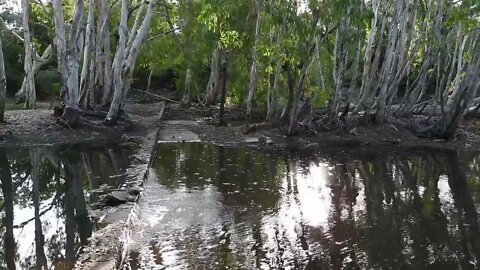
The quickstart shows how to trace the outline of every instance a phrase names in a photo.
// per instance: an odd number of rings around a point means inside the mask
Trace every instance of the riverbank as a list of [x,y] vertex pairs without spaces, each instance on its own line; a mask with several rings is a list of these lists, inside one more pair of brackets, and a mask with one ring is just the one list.
[[374,146],[426,147],[469,150],[480,150],[480,119],[474,118],[465,121],[459,129],[454,139],[448,141],[440,140],[433,140],[416,136],[408,127],[408,119],[398,120],[394,123],[378,124],[356,124],[346,128],[339,128],[335,127],[314,132],[300,123],[299,135],[286,137],[284,127],[265,124],[261,113],[256,113],[257,118],[252,119],[255,128],[249,134],[244,134],[244,111],[240,109],[231,109],[226,111],[225,118],[226,127],[218,127],[218,108],[214,107],[205,108],[198,106],[193,106],[185,108],[175,104],[166,105],[162,118],[165,122],[159,123],[158,114],[164,103],[154,103],[144,104],[132,103],[126,106],[126,110],[132,118],[133,126],[122,124],[112,127],[102,126],[102,119],[87,118],[79,128],[72,129],[59,123],[51,110],[46,109],[32,110],[15,110],[6,112],[6,122],[0,125],[0,148],[17,148],[22,147],[83,144],[87,145],[113,143],[127,143],[146,135],[152,125],[158,125],[163,129],[174,129],[178,124],[197,134],[199,140],[221,144],[244,144],[249,145],[256,144],[271,147],[297,149],[311,149],[327,147],[356,146]]
[[320,131],[314,131],[300,122],[298,134],[294,136],[286,136],[286,126],[275,126],[264,123],[261,113],[257,113],[257,118],[252,120],[255,124],[251,132],[244,134],[244,112],[240,109],[227,110],[226,117],[227,127],[218,127],[218,107],[204,108],[194,106],[187,109],[174,105],[170,105],[165,108],[164,120],[167,120],[165,128],[169,128],[168,123],[182,123],[190,130],[198,133],[202,140],[222,144],[244,144],[251,145],[256,143],[258,147],[269,148],[281,148],[303,150],[309,149],[313,150],[328,147],[382,147],[386,146],[405,147],[425,147],[456,150],[480,150],[480,119],[476,118],[469,119],[463,122],[453,140],[434,140],[419,137],[410,130],[409,126],[412,119],[397,119],[386,124],[364,123],[355,123],[346,128],[332,127],[324,128]]

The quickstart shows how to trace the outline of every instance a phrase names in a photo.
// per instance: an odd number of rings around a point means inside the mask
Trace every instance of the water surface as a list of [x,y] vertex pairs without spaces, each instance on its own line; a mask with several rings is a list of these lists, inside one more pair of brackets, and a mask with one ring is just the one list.
[[125,170],[129,163],[129,151],[120,147],[111,146],[107,147],[87,148],[70,147],[66,148],[35,148],[27,150],[0,149],[0,177],[1,181],[0,206],[0,242],[2,247],[0,251],[0,269],[71,269],[74,265],[80,248],[88,243],[88,239],[96,228],[96,221],[91,219],[90,210],[98,200],[98,196],[90,191],[106,186],[117,188],[122,185],[125,177]]
[[158,147],[156,159],[151,170],[144,197],[140,201],[139,213],[141,232],[135,234],[132,250],[124,269],[442,269],[477,269],[480,256],[480,239],[478,213],[480,205],[480,154],[471,152],[439,151],[421,149],[400,151],[362,149],[337,149],[306,155],[295,153],[279,153],[273,154],[242,148],[228,148],[198,143],[162,144]]

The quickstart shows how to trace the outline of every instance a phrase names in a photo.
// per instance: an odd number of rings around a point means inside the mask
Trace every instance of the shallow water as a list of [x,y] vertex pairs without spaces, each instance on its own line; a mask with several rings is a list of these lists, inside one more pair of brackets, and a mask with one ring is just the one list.
[[196,143],[163,144],[158,147],[157,157],[151,169],[144,196],[140,201],[139,214],[142,229],[136,231],[129,257],[123,267],[127,269],[476,269],[480,255],[480,239],[478,213],[480,205],[480,155],[476,153],[461,153],[450,151],[416,150],[402,151],[339,150],[319,153],[307,157],[292,153],[271,154],[242,148],[227,148]]
[[89,191],[107,185],[116,188],[122,185],[125,177],[125,170],[129,163],[129,150],[113,146],[92,148],[40,148],[25,150],[0,149],[1,192],[0,197],[0,233],[1,237],[0,262],[0,269],[71,269],[75,262],[80,247],[88,243],[88,239],[96,228],[96,222],[92,220],[89,211],[99,198]]

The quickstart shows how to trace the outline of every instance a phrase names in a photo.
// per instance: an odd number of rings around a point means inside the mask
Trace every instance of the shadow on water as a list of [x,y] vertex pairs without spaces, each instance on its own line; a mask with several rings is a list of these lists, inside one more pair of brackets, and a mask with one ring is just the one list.
[[322,152],[308,158],[294,153],[276,155],[240,148],[227,148],[197,143],[161,144],[146,184],[145,196],[140,201],[139,216],[143,223],[143,233],[136,238],[125,269],[151,269],[156,267],[174,269],[477,269],[480,256],[480,239],[478,219],[480,204],[480,153],[425,150],[386,153],[373,150],[364,155],[345,150],[334,154]]
[[118,147],[111,146],[91,149],[67,148],[60,149],[50,148],[39,148],[27,150],[8,150],[0,149],[0,175],[1,179],[0,212],[1,223],[0,230],[2,250],[0,248],[0,269],[73,269],[80,248],[88,243],[88,239],[95,229],[96,225],[89,215],[89,210],[98,198],[90,194],[89,190],[107,186],[116,188],[122,185],[125,177],[125,170],[129,163],[129,151]]

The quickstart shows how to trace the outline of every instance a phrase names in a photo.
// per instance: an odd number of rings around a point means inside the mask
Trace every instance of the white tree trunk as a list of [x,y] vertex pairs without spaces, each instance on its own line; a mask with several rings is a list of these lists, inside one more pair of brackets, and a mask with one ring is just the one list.
[[[42,67],[48,64],[53,60],[53,56],[52,47],[50,44],[45,50],[41,57],[36,56],[33,62],[33,73],[34,77],[35,77]],[[17,103],[18,103],[24,100],[26,96],[26,90],[27,80],[26,75],[23,80],[22,85],[20,89],[15,95],[15,99]]]
[[79,42],[79,37],[81,33],[80,29],[81,27],[83,15],[83,0],[77,0],[74,11],[71,28],[70,29],[68,46],[67,61],[68,79],[67,83],[68,95],[68,99],[66,105],[66,109],[78,111],[79,82],[80,51],[81,50]]
[[[270,121],[274,119],[277,112],[277,99],[279,86],[281,77],[281,72],[282,62],[279,51],[276,56],[275,63],[274,74],[273,85],[271,90],[269,94],[267,110],[266,121]],[[283,24],[278,30],[277,38],[276,43],[279,44],[282,42],[283,34]]]
[[94,41],[94,18],[95,0],[89,0],[88,11],[88,16],[86,28],[85,33],[85,40],[83,52],[83,64],[80,79],[80,84],[79,88],[81,92],[78,102],[81,102],[82,98],[86,97],[88,91],[92,91],[94,89],[89,89],[89,73],[94,73],[94,70],[89,70],[91,67],[90,63],[91,61],[91,54],[92,50],[95,46]]
[[[381,0],[372,1],[372,5],[374,12],[374,17],[372,20],[370,29],[369,38],[365,48],[365,54],[363,71],[362,80],[362,85],[360,91],[359,100],[355,108],[354,112],[357,113],[362,109],[369,99],[372,85],[373,77],[376,75],[371,73],[375,67],[375,63],[371,62],[372,56],[378,57],[377,53],[374,56],[374,46],[376,38],[377,31],[377,27],[379,20],[379,10],[381,6]],[[381,47],[381,43],[383,34],[383,30],[385,25],[384,19],[382,22],[381,29],[378,34],[380,42],[377,43],[377,50],[379,53],[379,48]]]
[[187,65],[189,65],[187,67],[185,79],[185,86],[183,96],[182,103],[186,105],[190,104],[191,100],[191,86],[193,75],[193,71],[191,61],[189,61]]
[[261,21],[261,10],[256,0],[255,2],[257,13],[255,32],[255,38],[254,45],[252,49],[252,61],[250,69],[249,80],[248,90],[248,94],[246,102],[246,124],[247,126],[250,118],[251,118],[252,102],[253,97],[257,86],[257,56],[258,52],[257,52],[260,39]]
[[[110,36],[109,21],[109,17],[108,0],[100,0],[100,21],[102,22],[101,31],[99,32],[98,39],[102,39],[103,47],[102,49],[101,47],[103,58],[100,63],[103,63],[103,67],[101,66],[97,68],[99,74],[103,68],[104,73],[102,77],[103,81],[101,82],[103,86],[102,105],[106,105],[111,99],[112,88],[111,90],[112,78],[111,76],[112,72],[112,66],[110,56]],[[99,61],[102,57],[98,57]]]
[[62,1],[58,0],[53,0],[54,17],[56,37],[58,64],[59,71],[61,75],[61,79],[63,102],[65,106],[62,118],[68,125],[72,126],[76,124],[79,118],[78,111],[79,81],[79,75],[81,43],[80,37],[83,14],[83,0],[76,0],[71,24],[69,34],[68,41],[66,35]]
[[64,14],[61,0],[52,0],[54,14],[55,34],[55,41],[57,52],[58,69],[60,76],[60,82],[61,86],[60,93],[63,104],[66,104],[68,96],[67,93],[67,84],[68,78],[66,58],[67,53],[67,49],[66,28],[64,20]]
[[114,94],[111,105],[105,120],[106,125],[115,124],[119,116],[119,112],[125,100],[128,93],[133,72],[134,67],[142,46],[146,39],[154,11],[158,3],[158,0],[152,0],[150,1],[142,23],[132,42],[131,47],[127,48],[126,47],[128,11],[128,1],[123,0],[122,5],[121,18],[119,26],[119,41],[113,67],[112,66],[114,77]]
[[220,62],[222,51],[217,44],[217,47],[213,50],[212,55],[212,57],[210,67],[211,71],[210,72],[210,76],[206,91],[206,105],[211,105],[216,103],[217,101],[218,93],[218,89],[220,89]]
[[5,119],[4,115],[5,109],[6,89],[6,76],[5,72],[4,61],[2,44],[1,35],[0,37],[0,122],[3,122]]
[[118,117],[118,113],[120,108],[122,96],[123,83],[122,76],[122,66],[126,51],[126,38],[127,32],[128,12],[129,0],[122,0],[121,9],[120,21],[119,26],[119,38],[113,63],[112,67],[113,75],[113,87],[114,93],[110,107],[107,116],[105,120],[106,124],[110,123],[115,124],[117,119],[114,119],[114,117]]
[[31,5],[30,4],[30,0],[22,0],[22,17],[24,37],[25,58],[24,63],[24,68],[26,80],[26,93],[25,108],[35,108],[36,96],[34,77],[33,70],[33,62],[31,42],[30,36],[29,21]]

